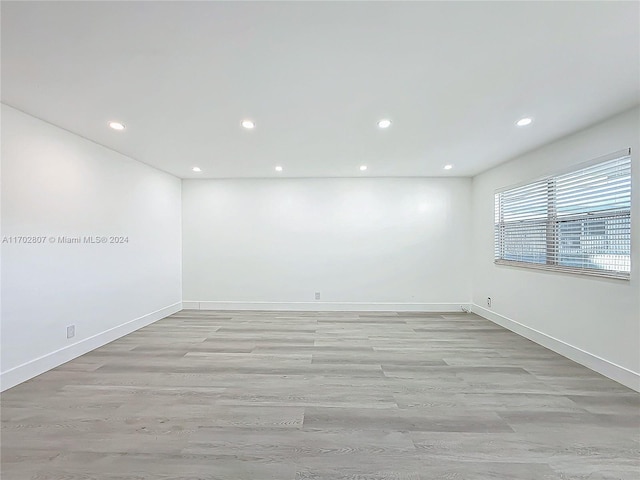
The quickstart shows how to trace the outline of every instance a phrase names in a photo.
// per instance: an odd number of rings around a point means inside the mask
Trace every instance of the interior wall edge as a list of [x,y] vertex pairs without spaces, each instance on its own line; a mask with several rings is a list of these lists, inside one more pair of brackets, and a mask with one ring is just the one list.
[[133,332],[182,310],[182,302],[177,302],[129,321],[68,346],[62,348],[1,373],[0,374],[0,391],[4,391],[50,370]]
[[470,308],[472,312],[542,346],[559,354],[631,389],[640,392],[640,373],[628,369],[549,335],[534,329],[505,316],[473,303]]

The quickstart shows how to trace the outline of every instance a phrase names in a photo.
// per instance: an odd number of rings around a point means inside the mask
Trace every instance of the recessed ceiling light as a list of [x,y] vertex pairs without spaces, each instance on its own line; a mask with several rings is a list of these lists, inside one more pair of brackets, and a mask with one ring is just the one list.
[[255,127],[255,123],[253,121],[249,120],[243,120],[241,124],[245,129],[252,129]]
[[444,166],[444,169],[447,170],[451,170],[453,167],[453,165],[449,164],[448,164]]
[[192,170],[194,172],[200,172],[202,171],[201,168],[200,168],[196,166],[197,167],[193,167]]
[[378,122],[379,129],[380,128],[385,129],[389,127],[390,126],[392,122],[388,119],[383,119]]
[[532,123],[532,119],[528,117],[526,117],[517,121],[516,124],[519,126],[526,126]]
[[367,170],[367,166],[366,165],[362,165],[359,167],[361,171],[365,171]]
[[115,130],[121,131],[125,129],[125,125],[119,122],[113,121],[112,121],[108,123],[109,127]]
[[283,171],[283,167],[281,166],[277,166],[276,165],[275,170],[279,172]]

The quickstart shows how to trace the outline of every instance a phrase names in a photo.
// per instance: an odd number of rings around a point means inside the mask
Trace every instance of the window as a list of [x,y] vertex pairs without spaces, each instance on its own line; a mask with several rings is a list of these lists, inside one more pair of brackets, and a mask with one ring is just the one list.
[[498,192],[495,196],[495,263],[522,266],[626,279],[630,278],[631,264],[631,163],[630,150],[626,150],[576,170]]

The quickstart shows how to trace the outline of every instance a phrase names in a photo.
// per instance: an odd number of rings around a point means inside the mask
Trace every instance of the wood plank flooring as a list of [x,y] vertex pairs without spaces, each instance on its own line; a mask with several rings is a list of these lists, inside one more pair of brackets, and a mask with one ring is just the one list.
[[640,395],[473,314],[238,312],[212,312],[184,310],[1,394],[1,480],[114,480],[139,479],[278,480],[326,479],[465,480],[640,480]]

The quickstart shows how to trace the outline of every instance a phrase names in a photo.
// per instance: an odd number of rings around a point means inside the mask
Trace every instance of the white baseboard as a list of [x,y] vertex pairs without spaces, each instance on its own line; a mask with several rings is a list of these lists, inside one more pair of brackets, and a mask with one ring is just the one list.
[[386,311],[413,312],[431,312],[435,313],[456,312],[462,312],[463,308],[469,309],[470,305],[468,302],[450,303],[398,303],[376,302],[243,302],[211,301],[183,301],[183,309],[210,310],[251,310],[274,311]]
[[582,365],[636,391],[640,392],[640,374],[583,350],[558,339],[480,306],[472,303],[471,311],[497,324]]
[[122,324],[88,338],[81,340],[76,343],[62,348],[1,373],[0,378],[0,391],[6,390],[82,355],[168,316],[182,310],[182,302],[178,302]]

